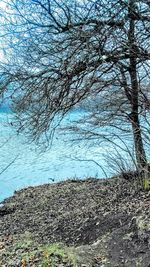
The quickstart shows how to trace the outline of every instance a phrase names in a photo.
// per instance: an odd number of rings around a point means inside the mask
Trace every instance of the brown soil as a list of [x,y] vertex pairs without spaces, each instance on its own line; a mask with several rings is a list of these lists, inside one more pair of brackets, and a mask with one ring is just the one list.
[[[1,266],[23,266],[17,260],[16,254],[14,251],[14,265],[9,265],[7,258],[7,251],[11,250],[15,240],[20,238],[27,233],[32,234],[32,238],[36,244],[43,244],[62,243],[70,249],[76,258],[76,266],[104,267],[107,266],[115,267],[128,266],[133,267],[137,266],[142,267],[150,267],[150,191],[144,192],[136,188],[131,181],[122,180],[118,178],[113,178],[108,180],[88,179],[84,181],[78,180],[70,180],[54,184],[48,184],[35,187],[31,187],[15,192],[14,196],[5,200],[0,210],[0,246]],[[61,264],[52,266],[73,266],[60,263]],[[27,265],[30,266],[43,266],[41,265]]]

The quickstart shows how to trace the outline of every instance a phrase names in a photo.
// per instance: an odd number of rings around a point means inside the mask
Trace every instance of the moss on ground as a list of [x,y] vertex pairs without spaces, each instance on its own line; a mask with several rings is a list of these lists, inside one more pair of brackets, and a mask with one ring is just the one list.
[[[27,232],[23,235],[18,236],[14,237],[7,242],[8,246],[6,244],[1,251],[1,256],[5,256],[5,263],[8,266],[32,267],[36,266],[41,267],[55,267],[60,266],[61,263],[63,267],[64,266],[71,267],[75,267],[76,265],[76,259],[71,250],[64,245],[62,244],[57,243],[47,244],[41,245],[43,244],[37,244],[37,242],[33,241],[32,236],[31,234]],[[0,263],[3,264],[3,262]],[[11,242],[11,247],[10,245]]]

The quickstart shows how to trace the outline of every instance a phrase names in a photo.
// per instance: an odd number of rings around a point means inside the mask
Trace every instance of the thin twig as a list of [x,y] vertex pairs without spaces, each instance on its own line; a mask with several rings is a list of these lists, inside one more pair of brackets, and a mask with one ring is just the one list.
[[5,167],[0,173],[0,175],[6,171],[15,161],[17,159],[19,155],[19,154]]

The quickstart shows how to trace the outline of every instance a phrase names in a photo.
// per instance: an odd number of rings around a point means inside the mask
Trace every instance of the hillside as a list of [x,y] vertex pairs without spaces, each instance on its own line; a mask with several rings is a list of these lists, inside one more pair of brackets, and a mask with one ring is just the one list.
[[54,184],[48,184],[35,187],[31,187],[15,192],[14,196],[9,198],[4,201],[0,208],[0,266],[18,266],[22,267],[31,266],[55,266],[100,267],[150,267],[150,191],[143,192],[130,182],[119,178],[114,178],[106,180],[91,179],[83,180],[70,180]]

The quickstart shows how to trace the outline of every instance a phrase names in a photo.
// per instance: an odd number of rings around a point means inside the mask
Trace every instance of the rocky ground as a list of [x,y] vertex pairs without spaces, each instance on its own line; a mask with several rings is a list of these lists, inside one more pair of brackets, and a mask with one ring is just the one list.
[[118,178],[106,179],[108,180],[88,179],[84,181],[78,180],[70,180],[54,184],[50,184],[24,189],[15,193],[13,197],[6,199],[0,207],[0,267],[13,266],[18,266],[22,267],[33,266],[45,266],[92,267],[150,267],[150,191],[144,192],[138,188],[133,182]]

